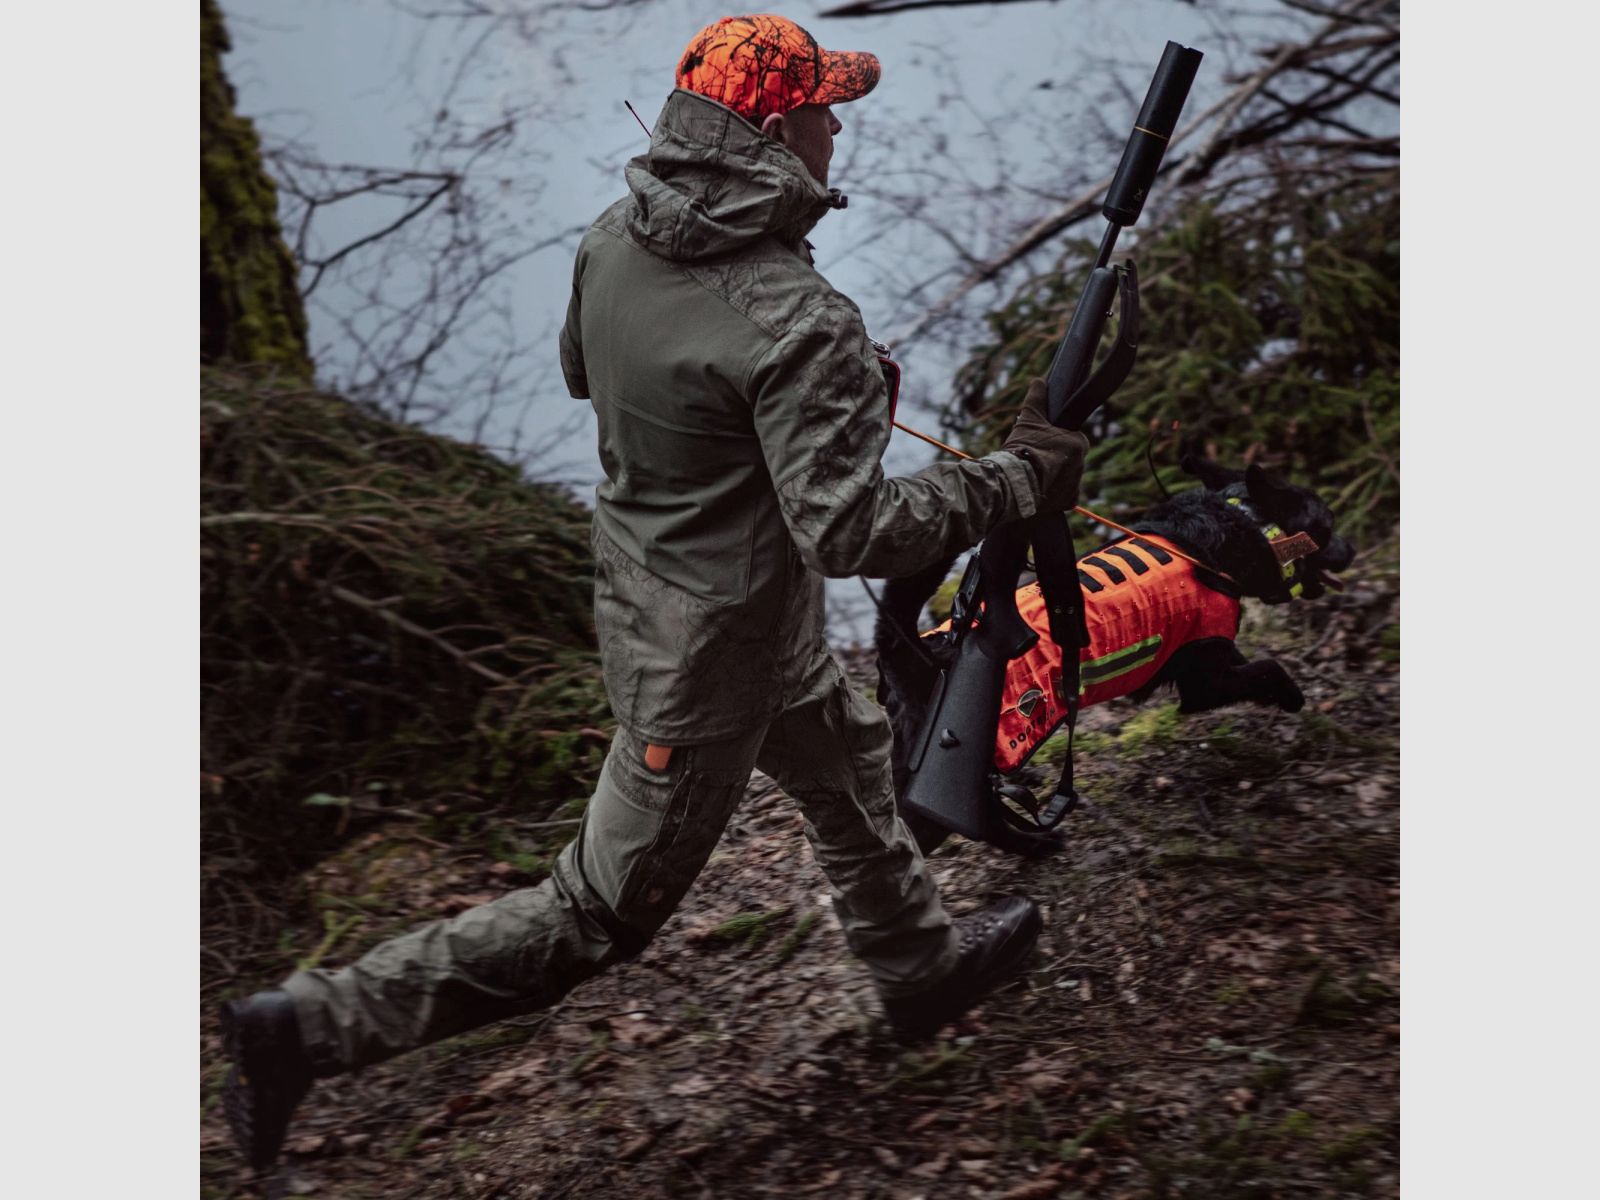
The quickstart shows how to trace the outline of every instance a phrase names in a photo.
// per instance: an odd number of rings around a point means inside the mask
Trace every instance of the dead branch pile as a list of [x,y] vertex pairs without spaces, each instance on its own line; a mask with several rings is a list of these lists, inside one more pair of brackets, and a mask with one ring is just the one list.
[[589,794],[610,728],[594,644],[587,512],[558,488],[526,482],[514,468],[480,449],[374,416],[334,396],[270,385],[244,374],[202,371],[202,827],[209,873],[285,866],[324,849],[366,811],[401,810],[438,816],[486,809],[536,819]]

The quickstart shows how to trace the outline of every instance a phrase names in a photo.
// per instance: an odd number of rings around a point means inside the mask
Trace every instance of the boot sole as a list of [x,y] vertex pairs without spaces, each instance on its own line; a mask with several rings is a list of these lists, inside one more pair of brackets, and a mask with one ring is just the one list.
[[280,1154],[292,1113],[304,1095],[304,1089],[292,1099],[278,1098],[276,1103],[286,1105],[276,1137],[263,1137],[262,1123],[272,1126],[280,1123],[280,1114],[272,1110],[277,1106],[256,1090],[256,1081],[264,1076],[268,1096],[276,1088],[296,1089],[288,1081],[271,1079],[272,1067],[256,1061],[265,1051],[258,1038],[253,1040],[246,1035],[232,1000],[221,1006],[220,1021],[224,1052],[231,1064],[223,1093],[223,1112],[235,1141],[250,1167],[260,1175],[270,1171]]

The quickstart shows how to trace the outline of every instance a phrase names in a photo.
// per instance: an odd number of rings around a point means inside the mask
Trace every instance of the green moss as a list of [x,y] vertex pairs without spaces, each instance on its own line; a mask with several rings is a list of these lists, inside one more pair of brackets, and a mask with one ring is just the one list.
[[462,1056],[479,1054],[489,1051],[526,1043],[536,1032],[537,1026],[502,1023],[457,1036],[441,1042],[428,1049],[429,1061],[438,1062]]
[[1315,1122],[1309,1113],[1302,1110],[1291,1110],[1278,1122],[1277,1131],[1282,1137],[1297,1139],[1309,1136],[1315,1127]]
[[235,113],[235,94],[224,73],[221,58],[231,45],[215,0],[201,0],[200,191],[201,260],[201,362],[260,363],[278,368],[286,377],[309,381],[313,369],[307,348],[307,322],[297,283],[297,266],[283,242],[277,216],[277,193],[261,161],[258,137],[251,122]]
[[[1075,759],[1087,758],[1108,753],[1117,743],[1116,736],[1104,732],[1079,730],[1072,737],[1071,744]],[[1044,741],[1035,753],[1033,763],[1037,765],[1059,764],[1066,754],[1069,743],[1067,731],[1063,727]]]
[[1128,751],[1136,751],[1142,748],[1159,746],[1180,735],[1183,730],[1183,721],[1176,701],[1162,705],[1143,709],[1127,720],[1120,731],[1118,741],[1121,748]]
[[1263,1095],[1279,1091],[1288,1085],[1289,1077],[1289,1070],[1286,1064],[1281,1062],[1266,1062],[1251,1074],[1251,1085],[1254,1090]]
[[908,1052],[900,1056],[895,1076],[890,1085],[904,1085],[916,1090],[925,1090],[931,1087],[942,1089],[945,1082],[943,1076],[973,1062],[972,1056],[965,1050],[952,1044],[941,1044],[938,1048],[928,1053]]
[[1358,732],[1327,715],[1308,710],[1300,713],[1295,749],[1299,752],[1312,748],[1343,746],[1366,753],[1395,753],[1399,749],[1396,737],[1376,738]]
[[1383,626],[1378,632],[1378,657],[1383,663],[1394,664],[1400,662],[1400,627],[1398,623],[1393,623]]
[[610,1044],[611,1036],[609,1032],[602,1030],[593,1034],[589,1048],[572,1063],[566,1071],[569,1076],[577,1077],[606,1051]]
[[687,1001],[682,1006],[680,1012],[682,1021],[687,1024],[702,1028],[712,1024],[712,1019],[702,1005],[692,1001]]
[[433,1122],[433,1118],[429,1117],[414,1124],[395,1146],[390,1150],[390,1157],[396,1160],[402,1160],[409,1157],[415,1150],[418,1144]]
[[1244,999],[1247,994],[1246,988],[1237,983],[1229,983],[1218,989],[1214,996],[1214,1003],[1220,1006],[1230,1006]]
[[201,1116],[203,1117],[220,1102],[222,1090],[229,1068],[229,1062],[218,1060],[203,1067],[201,1076],[202,1096]]
[[1382,1135],[1379,1130],[1366,1126],[1356,1126],[1346,1132],[1343,1136],[1321,1148],[1321,1157],[1328,1163],[1335,1166],[1351,1164],[1368,1154],[1380,1142]]
[[711,931],[707,940],[729,943],[742,942],[747,948],[756,946],[769,936],[773,924],[788,914],[787,907],[764,912],[743,912],[730,917]]
[[507,863],[523,874],[539,878],[549,873],[566,839],[554,839],[541,843],[528,843],[520,840],[502,827],[491,826],[487,835],[487,844],[490,853],[496,858]]
[[1238,869],[1253,867],[1257,862],[1250,853],[1235,844],[1227,842],[1206,843],[1203,847],[1196,839],[1179,837],[1162,844],[1156,852],[1156,865],[1167,868],[1196,866]]
[[1091,1145],[1107,1132],[1126,1123],[1125,1115],[1117,1112],[1100,1116],[1093,1121],[1080,1133],[1072,1138],[1064,1139],[1057,1148],[1057,1156],[1061,1161],[1072,1162],[1078,1158],[1083,1149]]
[[298,970],[309,970],[318,965],[343,939],[350,932],[364,923],[366,918],[360,915],[352,915],[341,919],[334,911],[323,911],[324,938],[308,955],[298,961],[296,965]]
[[785,937],[772,956],[771,965],[777,965],[783,963],[794,954],[800,945],[809,935],[818,920],[817,912],[809,911],[801,915],[795,926]]

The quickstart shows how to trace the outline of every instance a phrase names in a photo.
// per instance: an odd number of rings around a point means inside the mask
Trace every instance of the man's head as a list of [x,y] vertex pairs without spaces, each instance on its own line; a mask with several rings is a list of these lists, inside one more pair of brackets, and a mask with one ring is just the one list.
[[882,72],[876,56],[862,52],[823,51],[812,36],[789,19],[771,14],[725,18],[705,28],[692,39],[677,67],[677,86],[725,104],[795,153],[818,182],[826,186],[833,137],[842,127],[829,106],[861,98],[874,88]]

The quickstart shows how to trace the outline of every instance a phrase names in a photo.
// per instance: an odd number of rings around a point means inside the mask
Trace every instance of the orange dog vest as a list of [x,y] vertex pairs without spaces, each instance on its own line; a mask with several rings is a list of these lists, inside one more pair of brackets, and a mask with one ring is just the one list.
[[[1080,652],[1080,696],[1084,708],[1133,692],[1151,679],[1180,646],[1206,637],[1235,638],[1240,618],[1239,600],[1200,581],[1192,564],[1172,554],[1173,544],[1153,534],[1122,539],[1077,560],[1090,644]],[[1033,648],[1008,664],[995,751],[995,766],[1003,775],[1016,771],[1066,718],[1061,648],[1050,639],[1047,610],[1038,582],[1019,588],[1015,596],[1020,616],[1041,636]],[[923,636],[949,629],[949,620]]]

